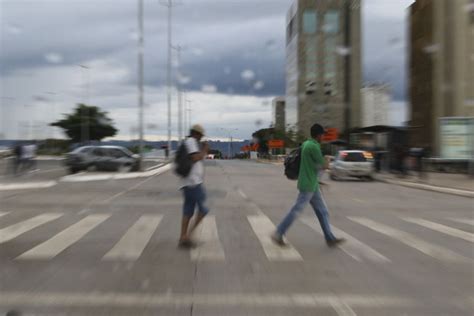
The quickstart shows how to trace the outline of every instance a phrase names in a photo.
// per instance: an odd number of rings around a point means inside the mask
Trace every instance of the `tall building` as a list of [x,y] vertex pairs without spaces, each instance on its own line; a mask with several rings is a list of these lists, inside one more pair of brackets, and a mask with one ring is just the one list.
[[309,136],[309,129],[314,122],[318,122],[327,127],[337,128],[341,131],[360,125],[361,53],[360,0],[295,0],[287,15],[286,50],[286,119],[287,127],[305,136]]
[[410,8],[410,15],[409,82],[409,89],[411,105],[411,119],[410,124],[413,128],[411,139],[412,146],[430,146],[434,155],[440,155],[440,117],[465,117],[474,116],[474,0],[417,0]]
[[366,127],[378,125],[389,125],[390,98],[390,89],[388,85],[380,84],[374,84],[362,88],[361,93],[361,127]]
[[276,97],[273,101],[272,107],[273,113],[273,126],[278,130],[284,131],[285,129],[286,124],[285,115],[285,98],[283,97]]

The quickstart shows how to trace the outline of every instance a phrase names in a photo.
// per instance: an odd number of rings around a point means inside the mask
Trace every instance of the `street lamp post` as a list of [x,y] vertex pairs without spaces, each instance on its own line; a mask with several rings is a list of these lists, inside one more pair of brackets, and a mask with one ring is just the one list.
[[138,105],[139,109],[138,113],[139,131],[139,169],[142,170],[143,164],[143,160],[144,134],[143,130],[144,112],[144,100],[143,93],[144,95],[143,86],[144,77],[143,62],[144,34],[143,19],[143,0],[138,0],[138,51],[137,55],[138,61]]
[[160,3],[168,8],[168,41],[167,52],[168,56],[167,71],[167,97],[168,117],[167,132],[168,146],[168,150],[171,154],[171,88],[172,90],[171,83],[171,66],[172,60],[171,62],[172,46],[172,7],[175,5],[172,0],[162,0]]
[[[89,101],[89,73],[90,67],[80,64],[81,65],[77,65],[82,69],[83,81],[84,88],[83,97],[83,103],[85,107]],[[82,121],[81,126],[81,139],[82,143],[84,143],[88,141],[89,137],[88,114],[86,109],[86,107],[84,112],[83,110],[81,121]]]

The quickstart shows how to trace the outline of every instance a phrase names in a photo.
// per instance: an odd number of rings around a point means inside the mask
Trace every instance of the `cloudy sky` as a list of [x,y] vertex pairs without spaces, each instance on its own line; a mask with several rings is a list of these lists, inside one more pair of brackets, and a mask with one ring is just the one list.
[[[136,133],[137,111],[137,45],[137,0],[0,0],[0,26],[1,130],[9,138],[27,138],[32,133],[40,137],[59,135],[58,131],[45,125],[68,112],[79,102],[97,105],[108,111],[120,130],[119,138],[128,139]],[[173,43],[181,46],[181,74],[176,77],[185,88],[192,122],[202,123],[212,137],[224,137],[230,134],[238,138],[248,138],[255,129],[269,125],[271,121],[271,98],[285,93],[285,17],[292,0],[181,0],[173,9]],[[412,0],[365,0],[363,6],[364,82],[388,82],[393,86],[392,123],[397,124],[405,120],[406,100],[405,60],[406,40],[406,9]],[[166,9],[158,0],[145,0],[145,109],[146,133],[150,139],[165,135],[167,126],[166,85],[167,38]],[[173,130],[176,130],[176,109],[173,113]],[[177,95],[173,94],[174,109]],[[178,62],[174,59],[175,74]]]

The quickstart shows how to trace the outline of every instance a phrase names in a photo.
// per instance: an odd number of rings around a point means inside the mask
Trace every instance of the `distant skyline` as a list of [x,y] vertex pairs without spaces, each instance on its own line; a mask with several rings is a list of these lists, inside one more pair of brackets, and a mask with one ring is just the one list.
[[[99,106],[110,113],[120,131],[119,138],[128,139],[135,135],[137,117],[136,110],[136,1],[112,0],[93,1],[39,0],[0,0],[1,37],[0,74],[1,82],[2,122],[6,122],[7,138],[28,137],[27,125],[43,125],[60,117],[60,113],[69,113],[76,103],[82,102]],[[180,82],[189,91],[186,96],[192,107],[192,121],[203,124],[211,137],[226,137],[230,135],[247,140],[256,129],[268,126],[271,121],[271,98],[285,93],[285,17],[292,0],[238,0],[223,1],[211,0],[183,0],[174,10],[174,44],[183,46]],[[387,82],[393,87],[392,122],[398,123],[405,121],[406,97],[406,23],[405,19],[406,9],[413,1],[367,0],[362,2],[364,82]],[[145,79],[146,124],[158,126],[146,132],[152,139],[166,134],[166,96],[165,92],[166,38],[166,9],[157,1],[145,0]],[[51,136],[52,128],[42,128],[41,137]],[[176,113],[173,117],[173,129],[176,130]],[[83,69],[77,65],[86,65],[90,70]]]

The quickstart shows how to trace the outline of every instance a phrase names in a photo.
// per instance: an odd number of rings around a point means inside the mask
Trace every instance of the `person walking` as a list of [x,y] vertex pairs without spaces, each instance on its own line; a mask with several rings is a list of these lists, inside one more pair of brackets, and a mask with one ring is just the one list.
[[310,129],[311,138],[303,143],[301,147],[301,159],[298,178],[298,187],[299,193],[294,205],[278,226],[271,238],[277,244],[281,246],[286,246],[284,236],[289,228],[297,217],[304,209],[308,203],[311,205],[320,223],[326,242],[329,247],[334,247],[346,240],[335,237],[331,230],[329,222],[329,216],[326,204],[321,193],[318,176],[319,169],[327,167],[327,161],[323,156],[320,147],[321,139],[325,132],[324,128],[318,124],[314,124]]
[[[183,210],[183,215],[181,225],[181,232],[179,242],[179,247],[186,248],[193,248],[195,245],[191,238],[193,232],[210,210],[206,205],[206,193],[204,185],[204,165],[203,160],[206,159],[209,149],[208,143],[199,144],[205,132],[201,125],[196,124],[191,127],[190,136],[184,142],[189,158],[193,164],[189,174],[185,177],[181,179],[181,188],[184,197]],[[190,221],[194,215],[196,206],[199,210],[193,224],[189,227]]]
[[22,158],[23,152],[22,154],[23,148],[23,146],[18,142],[17,142],[14,147],[13,150],[14,155],[13,162],[13,173],[14,175],[18,175],[22,168]]

